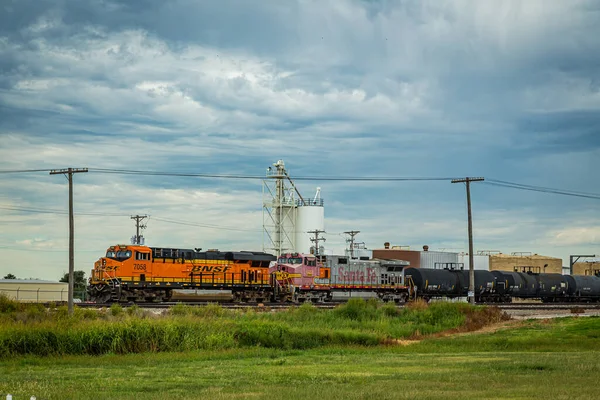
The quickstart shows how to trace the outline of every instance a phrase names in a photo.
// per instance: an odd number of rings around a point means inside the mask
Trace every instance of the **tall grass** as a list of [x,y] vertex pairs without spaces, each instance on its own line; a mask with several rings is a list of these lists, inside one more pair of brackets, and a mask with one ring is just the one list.
[[135,307],[124,309],[117,305],[102,311],[76,308],[74,315],[70,316],[65,306],[47,310],[34,305],[26,306],[11,304],[3,300],[1,319],[5,322],[0,326],[0,357],[22,354],[42,355],[128,353],[225,349],[254,346],[287,349],[305,349],[328,345],[352,345],[375,346],[397,338],[418,337],[450,329],[466,329],[473,320],[480,324],[497,317],[498,311],[451,303],[438,303],[399,308],[369,300],[353,299],[332,310],[320,310],[309,304],[279,312],[258,312],[251,310],[226,310],[217,305],[202,307],[177,305],[164,315],[157,316]]

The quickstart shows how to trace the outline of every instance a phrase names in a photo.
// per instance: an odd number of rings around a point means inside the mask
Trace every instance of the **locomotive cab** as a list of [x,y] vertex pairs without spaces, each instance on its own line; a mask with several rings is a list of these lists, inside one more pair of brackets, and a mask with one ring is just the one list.
[[[315,255],[310,254],[289,253],[281,255],[278,259],[276,264],[270,267],[269,271],[273,277],[276,288],[276,297],[281,301],[299,301],[310,300],[315,296],[310,294],[311,290],[319,288],[319,279],[329,275],[322,266]],[[316,297],[323,297],[319,295]]]
[[151,250],[143,246],[117,245],[108,247],[105,256],[95,262],[94,267],[90,276],[90,283],[102,281],[111,281],[116,279],[132,281],[145,281],[147,275],[151,274],[152,260]]

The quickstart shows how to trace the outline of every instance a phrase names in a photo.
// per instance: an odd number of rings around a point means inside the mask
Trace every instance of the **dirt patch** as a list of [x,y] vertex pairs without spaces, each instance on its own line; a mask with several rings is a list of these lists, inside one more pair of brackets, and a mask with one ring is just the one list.
[[384,342],[384,344],[389,345],[395,345],[406,346],[414,344],[421,342],[421,340],[414,340],[396,339],[389,339]]
[[467,335],[484,334],[494,333],[504,329],[513,329],[525,325],[525,321],[515,320],[509,320],[491,324],[472,331],[462,331],[459,329],[453,329],[429,335],[421,335],[416,338],[411,337],[411,339],[391,339],[386,341],[385,344],[394,345],[407,346],[419,343],[424,339],[437,338],[442,338],[454,336],[458,337]]
[[406,346],[418,343],[424,339],[433,338],[440,338],[452,336],[460,336],[474,334],[480,334],[493,333],[499,330],[517,327],[523,325],[524,321],[512,320],[510,316],[497,307],[487,307],[479,309],[469,309],[465,310],[466,318],[464,325],[457,328],[433,334],[423,335],[417,332],[407,339],[389,339],[384,344],[388,344]]
[[478,332],[487,327],[493,326],[511,320],[510,316],[497,307],[486,307],[477,309],[469,308],[465,309],[465,323],[461,326],[457,328],[429,335],[421,335],[418,331],[408,339],[417,340],[427,337],[443,337],[463,333]]
[[485,326],[473,331],[453,333],[449,331],[441,332],[439,337],[454,336],[461,336],[477,334],[485,334],[494,333],[500,330],[507,329],[513,329],[525,325],[524,321],[514,320],[507,320],[509,321],[504,321]]

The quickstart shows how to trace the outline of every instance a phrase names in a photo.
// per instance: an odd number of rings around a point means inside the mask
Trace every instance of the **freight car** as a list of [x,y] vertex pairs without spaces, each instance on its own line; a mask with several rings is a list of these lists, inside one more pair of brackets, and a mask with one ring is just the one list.
[[[539,299],[545,302],[583,302],[600,301],[600,276],[589,276],[567,275],[524,272],[488,271],[475,270],[475,302],[511,302],[513,298],[528,299]],[[404,270],[405,280],[413,283],[415,296],[426,299],[437,297],[466,297],[468,292],[469,271],[460,269],[438,269],[408,268]]]
[[[466,296],[468,292],[469,280],[469,271],[458,269],[436,269],[414,268],[408,268],[404,270],[405,280],[411,281],[414,286],[413,292],[415,296],[428,300],[434,297],[444,297],[453,298]],[[479,270],[475,270],[475,298],[477,302],[489,301],[493,301],[495,294],[494,290],[495,278],[489,271]]]
[[290,253],[281,256],[269,270],[274,277],[273,286],[274,298],[279,301],[303,302],[308,301],[332,301],[335,294],[357,295],[370,294],[384,301],[404,302],[408,300],[409,294],[409,288],[404,284],[403,275],[403,269],[410,264],[406,261],[394,260],[362,260],[339,256],[327,256],[323,263],[311,254]]
[[174,289],[222,289],[231,290],[234,300],[243,301],[262,301],[269,298],[272,292],[269,271],[269,264],[277,259],[268,253],[244,251],[240,252],[224,252],[215,250],[160,248],[135,245],[117,245],[108,248],[106,255],[95,262],[90,278],[87,290],[90,299],[99,303],[125,301],[141,302],[146,301],[170,301]]

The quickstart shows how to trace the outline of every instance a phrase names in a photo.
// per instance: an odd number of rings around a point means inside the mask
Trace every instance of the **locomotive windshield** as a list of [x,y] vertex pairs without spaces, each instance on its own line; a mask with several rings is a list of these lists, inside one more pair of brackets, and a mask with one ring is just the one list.
[[303,260],[301,257],[293,257],[289,258],[280,258],[278,261],[278,263],[283,264],[302,264]]
[[113,251],[109,250],[106,254],[106,258],[109,258],[118,261],[123,261],[131,257],[132,253],[130,250],[124,251]]

